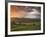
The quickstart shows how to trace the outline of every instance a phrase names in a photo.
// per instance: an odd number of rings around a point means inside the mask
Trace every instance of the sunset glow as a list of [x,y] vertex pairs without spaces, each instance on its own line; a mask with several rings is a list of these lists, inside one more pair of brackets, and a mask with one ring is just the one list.
[[[15,6],[11,5],[10,10],[12,11],[10,13],[11,17],[23,18],[40,18],[40,11],[37,11],[40,9],[40,7],[36,8],[38,7],[32,7],[32,8],[28,6],[17,6],[13,5]],[[38,9],[38,10],[37,10],[37,9]]]
[[11,6],[11,17],[20,17],[18,18],[24,17],[25,13],[25,11],[20,9],[21,10],[17,10],[15,6]]

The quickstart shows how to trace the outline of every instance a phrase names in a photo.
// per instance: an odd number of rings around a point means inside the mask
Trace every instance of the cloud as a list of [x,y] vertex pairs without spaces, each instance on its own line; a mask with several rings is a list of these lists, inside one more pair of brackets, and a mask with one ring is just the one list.
[[40,18],[40,12],[37,12],[39,11],[35,9],[31,9],[34,10],[32,12],[28,12],[24,18]]

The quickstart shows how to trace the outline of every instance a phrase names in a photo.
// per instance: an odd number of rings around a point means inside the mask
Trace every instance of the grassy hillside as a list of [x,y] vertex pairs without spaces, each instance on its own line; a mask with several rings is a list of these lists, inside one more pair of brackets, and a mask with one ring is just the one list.
[[42,28],[40,27],[41,25],[40,19],[35,19],[23,18],[11,18],[11,31],[24,31],[35,30],[40,30]]

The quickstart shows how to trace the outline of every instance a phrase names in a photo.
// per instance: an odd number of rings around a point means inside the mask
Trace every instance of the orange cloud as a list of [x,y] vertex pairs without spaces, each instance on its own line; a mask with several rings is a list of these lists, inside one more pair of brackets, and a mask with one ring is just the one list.
[[21,17],[19,18],[24,17],[25,13],[26,12],[22,9],[16,8],[17,7],[12,5],[10,11],[11,9],[10,15],[11,13],[11,17]]

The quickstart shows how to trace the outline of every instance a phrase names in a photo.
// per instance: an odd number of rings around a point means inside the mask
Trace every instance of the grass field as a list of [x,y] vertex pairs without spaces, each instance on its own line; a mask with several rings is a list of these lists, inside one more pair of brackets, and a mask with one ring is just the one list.
[[41,29],[41,25],[40,20],[33,20],[33,19],[29,22],[30,21],[24,22],[20,21],[22,22],[16,22],[16,20],[12,21],[11,24],[11,31],[25,31],[36,30],[40,30]]

